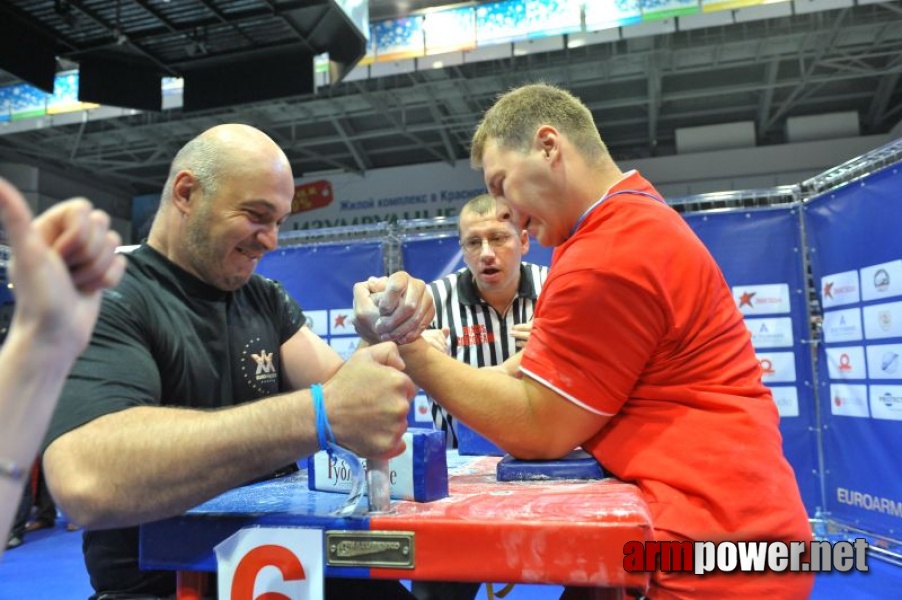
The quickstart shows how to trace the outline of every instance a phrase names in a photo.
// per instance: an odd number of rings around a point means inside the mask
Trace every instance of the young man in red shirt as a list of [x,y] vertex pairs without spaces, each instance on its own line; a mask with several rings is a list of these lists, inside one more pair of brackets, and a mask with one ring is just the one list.
[[[503,216],[547,246],[556,246],[551,271],[536,309],[531,336],[522,356],[519,378],[458,363],[418,339],[401,347],[408,374],[446,409],[517,458],[554,460],[579,445],[595,456],[610,474],[640,487],[651,510],[656,541],[808,541],[811,532],[792,469],[783,456],[777,410],[769,390],[761,383],[759,366],[748,333],[717,264],[685,222],[636,171],[622,172],[608,153],[589,110],[569,92],[540,84],[521,87],[503,95],[487,113],[474,136],[471,154]],[[654,572],[648,596],[654,600],[743,598],[796,599],[808,597],[813,583],[812,574],[756,573],[713,573],[705,575]],[[355,286],[358,328],[366,339],[400,339],[377,320],[376,298],[384,313],[394,302],[392,295],[370,296],[386,285],[373,281]],[[403,276],[394,275],[393,287],[403,290]],[[480,401],[490,390],[493,402]]]

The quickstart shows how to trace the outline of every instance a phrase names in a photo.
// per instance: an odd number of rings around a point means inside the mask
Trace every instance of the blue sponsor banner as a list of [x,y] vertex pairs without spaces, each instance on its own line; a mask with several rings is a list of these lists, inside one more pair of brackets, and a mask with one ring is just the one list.
[[402,268],[412,276],[422,279],[428,283],[464,267],[463,255],[456,236],[445,236],[441,237],[405,239],[401,244]]
[[794,470],[807,509],[812,516],[822,505],[816,427],[817,421],[811,357],[810,331],[804,264],[803,266],[799,206],[718,213],[687,213],[684,218],[710,251],[721,269],[752,337],[752,342],[762,368],[762,380],[772,390],[779,413],[784,453]]
[[258,265],[257,272],[280,282],[285,288],[301,305],[308,320],[307,325],[320,337],[328,342],[346,360],[356,347],[359,340],[351,321],[353,314],[353,285],[370,277],[384,275],[382,242],[356,242],[351,244],[323,244],[280,248],[265,255]]
[[822,343],[818,349],[818,383],[820,391],[825,469],[826,508],[834,519],[868,530],[895,537],[902,526],[902,469],[899,458],[902,447],[902,242],[899,232],[902,221],[902,175],[897,164],[811,199],[805,205],[804,216],[811,258],[812,274],[823,312]]

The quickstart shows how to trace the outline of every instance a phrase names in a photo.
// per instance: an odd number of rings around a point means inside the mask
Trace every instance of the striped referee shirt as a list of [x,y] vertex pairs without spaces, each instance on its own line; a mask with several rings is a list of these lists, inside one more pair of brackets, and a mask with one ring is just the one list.
[[[548,267],[523,262],[520,266],[520,281],[516,296],[505,314],[501,315],[480,296],[473,276],[468,268],[461,269],[429,284],[435,310],[435,318],[430,326],[436,329],[449,328],[450,355],[475,367],[498,365],[517,352],[514,338],[509,334],[513,325],[529,322],[533,317],[536,301],[548,274]],[[446,432],[448,448],[457,448],[457,427],[455,419],[443,408],[430,398],[432,417],[436,428]]]

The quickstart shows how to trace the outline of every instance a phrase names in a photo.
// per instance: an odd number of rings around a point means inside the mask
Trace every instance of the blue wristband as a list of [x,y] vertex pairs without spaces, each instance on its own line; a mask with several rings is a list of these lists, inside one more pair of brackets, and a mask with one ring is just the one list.
[[334,443],[335,439],[329,423],[324,404],[324,397],[321,384],[315,384],[310,387],[312,397],[315,416],[315,422],[319,447],[322,450],[328,450],[330,442]]
[[347,500],[343,505],[332,512],[333,515],[344,517],[354,514],[358,503],[364,492],[366,477],[361,460],[351,452],[337,445],[329,423],[324,404],[324,396],[321,384],[315,384],[310,387],[313,404],[318,443],[320,449],[326,451],[331,460],[341,460],[346,463],[351,473],[351,487],[349,491]]

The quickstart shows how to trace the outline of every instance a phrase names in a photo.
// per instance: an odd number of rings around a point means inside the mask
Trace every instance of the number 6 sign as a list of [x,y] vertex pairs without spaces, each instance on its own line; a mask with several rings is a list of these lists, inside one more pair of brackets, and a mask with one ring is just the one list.
[[318,529],[254,527],[241,530],[221,543],[216,547],[219,600],[323,600],[323,533]]

